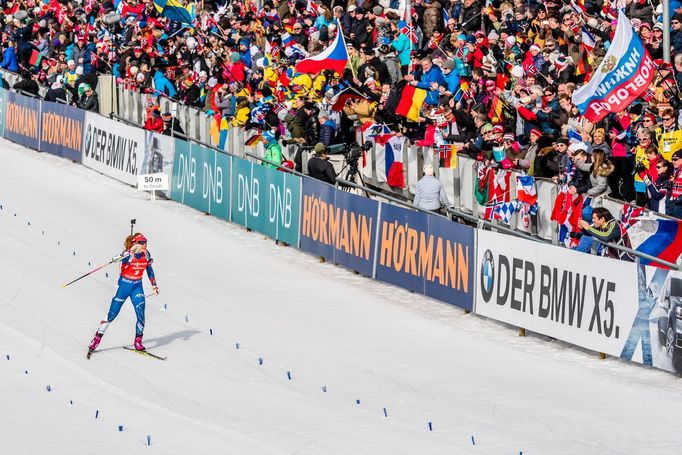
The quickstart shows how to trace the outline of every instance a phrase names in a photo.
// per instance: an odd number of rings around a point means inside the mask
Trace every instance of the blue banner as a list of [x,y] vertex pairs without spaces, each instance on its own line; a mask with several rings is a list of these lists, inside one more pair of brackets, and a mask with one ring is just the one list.
[[171,191],[171,199],[225,220],[229,220],[231,157],[223,153],[195,144],[190,144],[182,140],[176,140]]
[[5,126],[4,137],[12,141],[34,149],[39,150],[40,140],[40,112],[41,102],[39,99],[28,97],[12,92],[8,92],[7,95],[5,115]]
[[232,182],[232,220],[243,226],[260,232],[274,239],[280,240],[288,244],[298,246],[299,221],[301,185],[300,177],[238,158],[234,158]]
[[334,262],[356,271],[365,276],[372,276],[376,244],[376,231],[378,223],[378,211],[379,203],[366,197],[335,189],[336,193],[335,207],[330,207],[328,218],[329,233],[334,236],[335,257]]
[[82,161],[81,156],[82,139],[83,135],[85,120],[85,111],[68,105],[49,102],[44,102],[42,107],[41,118],[41,133],[40,150],[48,153],[67,158],[80,163]]
[[301,217],[300,230],[300,248],[330,261],[334,261],[336,237],[336,229],[329,230],[329,212],[334,210],[337,190],[332,186],[311,178],[304,178],[302,185]]
[[468,310],[472,310],[474,293],[472,276],[475,267],[474,234],[473,228],[461,225],[440,217],[388,204],[382,204],[379,228],[379,241],[376,268],[376,278],[412,291],[421,293]]
[[415,292],[424,293],[424,276],[430,277],[432,269],[433,250],[425,250],[428,237],[428,222],[427,215],[421,212],[387,204],[382,204],[379,228],[379,248],[376,266],[376,279],[390,283]]
[[425,283],[425,295],[460,307],[471,311],[473,307],[474,295],[473,276],[475,272],[476,257],[475,252],[475,229],[437,216],[426,215],[428,219],[429,229],[429,236],[425,247],[420,244],[420,250],[424,249],[429,252],[433,248],[433,261],[429,261],[433,266],[424,273]]

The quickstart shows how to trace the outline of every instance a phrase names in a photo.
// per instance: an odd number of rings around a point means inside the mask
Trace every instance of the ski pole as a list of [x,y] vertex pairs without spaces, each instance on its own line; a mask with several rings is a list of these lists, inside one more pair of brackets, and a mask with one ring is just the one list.
[[83,275],[75,279],[68,283],[62,285],[62,289],[90,275],[115,262],[116,262],[121,259],[121,256],[118,257],[114,258],[105,264],[102,265]]

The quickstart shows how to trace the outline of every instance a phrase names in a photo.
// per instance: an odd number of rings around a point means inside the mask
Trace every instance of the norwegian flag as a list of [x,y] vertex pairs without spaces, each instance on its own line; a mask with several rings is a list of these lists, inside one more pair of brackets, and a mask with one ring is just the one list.
[[315,2],[312,0],[308,0],[306,7],[306,11],[308,11],[312,13],[316,16],[320,15],[319,14],[319,5]]
[[557,222],[560,225],[559,240],[569,246],[571,241],[570,233],[579,232],[578,221],[581,219],[583,207],[590,204],[585,200],[584,195],[575,194],[571,195],[568,191],[568,186],[564,185],[557,197],[550,219]]
[[641,97],[644,101],[648,102],[655,98],[655,94],[651,89],[647,89],[642,93]]
[[286,105],[280,102],[278,102],[273,106],[272,111],[273,113],[277,114],[282,111],[286,109],[287,109]]
[[412,22],[410,21],[405,24],[400,30],[400,32],[408,37],[413,44],[417,44],[417,37],[415,28],[412,26]]
[[633,225],[637,223],[638,219],[644,212],[644,208],[640,207],[634,207],[628,204],[624,204],[623,209],[621,220],[621,230],[623,234],[626,231]]

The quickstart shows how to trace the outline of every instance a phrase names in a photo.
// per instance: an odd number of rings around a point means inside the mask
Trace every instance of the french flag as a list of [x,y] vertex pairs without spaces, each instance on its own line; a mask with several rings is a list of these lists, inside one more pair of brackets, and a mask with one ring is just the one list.
[[333,42],[322,52],[314,56],[302,60],[295,65],[295,70],[300,73],[316,74],[321,72],[326,69],[332,69],[341,75],[348,62],[348,54],[340,25],[337,30],[338,30]]
[[[676,263],[682,252],[682,221],[662,219],[656,220],[657,226],[655,231],[639,245],[636,249],[638,251],[672,263]],[[668,268],[662,264],[642,258],[640,264],[653,265],[662,268]]]

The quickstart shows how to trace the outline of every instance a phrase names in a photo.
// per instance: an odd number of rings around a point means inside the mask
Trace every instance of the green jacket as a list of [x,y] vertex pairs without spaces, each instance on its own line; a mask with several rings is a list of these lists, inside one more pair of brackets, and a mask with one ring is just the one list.
[[[277,142],[272,142],[266,146],[264,159],[270,162],[281,164],[282,160],[282,150],[280,144]],[[266,166],[275,169],[279,167],[269,163],[265,161],[261,163]]]

